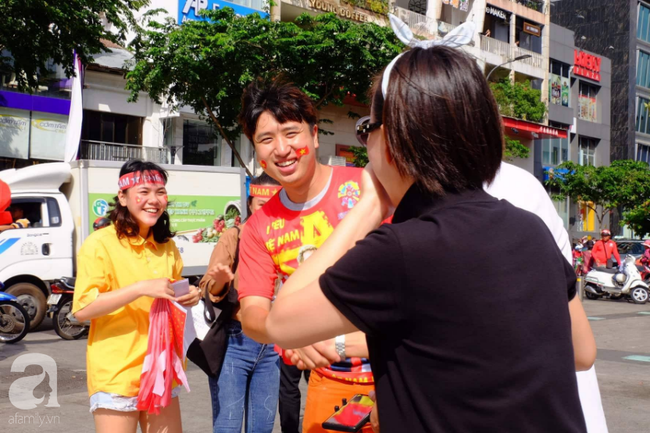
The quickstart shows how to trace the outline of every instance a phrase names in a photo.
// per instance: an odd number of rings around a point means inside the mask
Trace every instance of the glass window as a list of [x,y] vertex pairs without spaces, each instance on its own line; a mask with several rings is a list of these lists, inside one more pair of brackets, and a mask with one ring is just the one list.
[[18,212],[15,219],[20,219],[24,218],[30,221],[30,227],[35,228],[44,226],[43,217],[44,210],[43,208],[44,200],[40,198],[16,198],[12,199],[11,206],[12,209],[16,209]]
[[637,146],[637,153],[636,160],[638,161],[642,161],[647,163],[650,164],[650,146],[638,143]]
[[582,81],[580,81],[579,88],[579,118],[591,122],[597,122],[597,97],[598,87]]
[[569,201],[568,197],[562,200],[553,201],[556,211],[563,221],[564,228],[568,230],[569,214]]
[[650,8],[642,4],[639,4],[638,16],[637,31],[637,38],[650,42],[649,21],[650,12]]
[[60,210],[56,199],[52,198],[46,198],[48,211],[49,222],[49,226],[52,227],[60,226],[62,222],[61,219]]
[[81,139],[84,141],[99,141],[107,143],[142,145],[142,128],[143,118],[139,117],[112,113],[87,110],[83,110],[82,133]]
[[591,138],[585,137],[579,137],[579,164],[584,166],[586,165],[595,166],[595,152],[598,141],[599,140]]
[[542,164],[545,166],[556,166],[568,160],[568,138],[559,139],[556,138],[552,139],[542,139]]
[[638,96],[637,101],[635,127],[636,131],[646,134],[650,134],[650,122],[648,122],[648,104],[650,104],[650,100],[645,98],[639,97]]
[[185,119],[183,123],[183,165],[221,166],[221,138],[209,123],[202,121]]
[[641,86],[650,88],[650,70],[649,72],[650,64],[650,54],[643,51],[638,51],[637,69],[636,80],[636,84]]

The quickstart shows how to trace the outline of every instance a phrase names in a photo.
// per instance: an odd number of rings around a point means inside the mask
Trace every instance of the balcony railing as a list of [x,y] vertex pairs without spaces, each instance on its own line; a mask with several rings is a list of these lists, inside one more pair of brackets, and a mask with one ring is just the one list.
[[170,160],[168,148],[147,147],[139,145],[135,145],[87,140],[82,140],[80,150],[80,159],[112,161],[126,161],[132,159],[140,159],[162,164],[168,164]]
[[543,56],[540,54],[518,47],[515,47],[515,58],[524,55],[530,55],[530,58],[523,59],[518,61],[519,62],[533,66],[538,68],[543,69]]
[[434,19],[432,19],[426,16],[401,7],[395,6],[393,13],[408,25],[409,29],[416,35],[427,38],[442,38],[458,26]]
[[502,56],[506,59],[510,58],[511,48],[511,44],[483,35],[481,35],[481,50]]
[[512,1],[522,5],[526,7],[545,14],[546,12],[546,1],[542,0],[510,0]]
[[409,29],[416,35],[427,37],[435,37],[437,34],[437,21],[429,18],[426,16],[401,7],[394,7],[394,14],[408,25]]

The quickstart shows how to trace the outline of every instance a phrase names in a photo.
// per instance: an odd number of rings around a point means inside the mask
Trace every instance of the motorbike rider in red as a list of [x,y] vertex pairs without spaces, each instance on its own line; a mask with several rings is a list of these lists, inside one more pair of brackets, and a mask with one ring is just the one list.
[[607,229],[603,229],[601,232],[601,239],[595,243],[592,252],[592,259],[596,266],[606,267],[608,261],[613,256],[620,267],[621,262],[616,243],[611,238],[611,232]]

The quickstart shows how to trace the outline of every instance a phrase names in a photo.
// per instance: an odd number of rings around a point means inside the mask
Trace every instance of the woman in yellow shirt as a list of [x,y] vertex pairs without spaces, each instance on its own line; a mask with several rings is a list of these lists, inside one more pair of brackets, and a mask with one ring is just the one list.
[[136,409],[143,363],[147,348],[149,324],[149,312],[154,298],[164,298],[188,306],[196,305],[201,297],[200,290],[191,285],[190,293],[176,299],[169,279],[180,279],[183,266],[182,260],[173,240],[169,217],[166,211],[168,201],[166,187],[167,173],[155,164],[132,159],[121,167],[118,194],[109,216],[113,224],[90,235],[83,244],[78,255],[77,276],[73,309],[76,318],[81,321],[91,320],[87,352],[88,390],[97,433],[136,432],[138,422],[143,432],[182,432],[178,395],[179,387],[173,390],[171,404],[161,410],[160,415],[151,415]]

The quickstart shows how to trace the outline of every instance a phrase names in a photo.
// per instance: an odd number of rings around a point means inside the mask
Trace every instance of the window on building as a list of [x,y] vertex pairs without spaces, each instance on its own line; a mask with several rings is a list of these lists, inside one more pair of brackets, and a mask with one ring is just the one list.
[[595,153],[598,140],[596,139],[585,137],[579,137],[579,164],[585,166],[589,165],[591,166],[595,166]]
[[545,166],[555,166],[560,164],[569,160],[569,142],[568,138],[559,139],[556,138],[552,139],[542,139],[542,164]]
[[636,160],[638,161],[642,161],[647,163],[650,164],[650,145],[640,144],[642,143],[637,143],[637,151]]
[[549,101],[554,104],[570,107],[570,95],[571,91],[570,78],[570,69],[571,65],[551,59],[549,63]]
[[597,94],[600,87],[581,81],[580,80],[579,89],[579,118],[591,122],[597,122]]
[[222,140],[211,125],[203,121],[185,119],[183,123],[183,165],[221,166],[221,152]]
[[556,211],[563,221],[564,228],[568,230],[569,216],[569,198],[567,197],[563,200],[555,200],[553,201]]
[[112,113],[85,110],[83,111],[82,134],[81,139],[107,143],[142,145],[142,128],[143,118],[139,117]]
[[636,117],[635,126],[635,130],[642,133],[646,134],[650,134],[650,122],[648,122],[648,104],[650,104],[650,100],[642,97],[637,97]]
[[637,61],[636,84],[645,87],[650,88],[650,54],[639,50],[638,52]]
[[[522,17],[517,16],[516,21],[515,43],[521,48],[540,54],[542,53],[542,39],[541,35],[543,31],[543,26],[539,24],[524,20]],[[534,34],[534,32],[538,32],[538,34]]]
[[639,5],[638,13],[637,34],[637,38],[641,39],[645,41],[650,42],[650,8],[641,3]]

